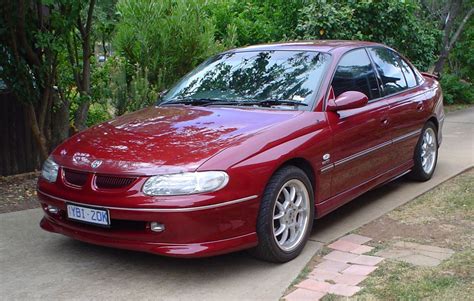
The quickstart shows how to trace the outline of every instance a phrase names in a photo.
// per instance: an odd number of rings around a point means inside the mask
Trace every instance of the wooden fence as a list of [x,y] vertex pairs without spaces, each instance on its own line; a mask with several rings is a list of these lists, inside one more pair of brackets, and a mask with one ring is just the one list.
[[33,171],[39,169],[40,165],[40,161],[38,149],[32,136],[30,129],[25,121],[25,109],[15,98],[11,93],[0,91],[0,175],[4,176]]

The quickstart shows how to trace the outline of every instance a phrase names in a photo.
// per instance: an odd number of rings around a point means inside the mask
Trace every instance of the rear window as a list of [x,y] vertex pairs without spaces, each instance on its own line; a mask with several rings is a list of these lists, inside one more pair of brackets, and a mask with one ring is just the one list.
[[397,56],[394,52],[388,49],[379,47],[375,47],[371,48],[367,48],[374,62],[376,68],[382,81],[382,88],[384,96],[396,93],[404,90],[408,87],[403,74],[400,61]]
[[417,85],[417,80],[415,76],[415,74],[413,70],[408,64],[406,61],[401,58],[400,59],[400,60],[403,72],[405,76],[406,81],[409,88],[414,87]]

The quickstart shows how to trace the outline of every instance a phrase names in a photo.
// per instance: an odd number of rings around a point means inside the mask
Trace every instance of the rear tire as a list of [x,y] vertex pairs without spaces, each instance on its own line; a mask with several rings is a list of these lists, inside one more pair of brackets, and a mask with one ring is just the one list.
[[314,216],[314,196],[311,183],[304,171],[294,166],[285,166],[277,171],[271,178],[265,189],[261,203],[257,223],[257,232],[259,243],[257,247],[250,251],[256,257],[267,261],[281,263],[289,261],[297,257],[303,249],[310,235]]
[[410,178],[417,181],[426,181],[430,179],[433,175],[436,168],[438,155],[438,147],[437,132],[436,127],[433,122],[429,121],[425,125],[422,131],[415,149],[414,160],[414,166],[412,170],[409,174]]

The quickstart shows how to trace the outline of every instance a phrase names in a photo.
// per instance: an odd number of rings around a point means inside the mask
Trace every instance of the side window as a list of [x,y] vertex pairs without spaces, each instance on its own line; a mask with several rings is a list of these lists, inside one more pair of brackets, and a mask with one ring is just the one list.
[[407,83],[408,88],[415,87],[417,84],[417,82],[414,71],[413,70],[403,58],[399,57],[401,64],[402,69]]
[[373,48],[368,48],[369,52],[372,57],[376,68],[380,76],[382,81],[382,85],[383,95],[389,95],[407,89],[407,84],[403,75],[400,61],[392,51],[388,49],[380,47],[371,47]]
[[343,56],[337,68],[332,82],[332,86],[335,93],[335,97],[337,97],[344,92],[351,91],[358,91],[363,93],[368,96],[369,100],[380,97],[376,76],[370,60],[365,49],[358,49],[349,52]]

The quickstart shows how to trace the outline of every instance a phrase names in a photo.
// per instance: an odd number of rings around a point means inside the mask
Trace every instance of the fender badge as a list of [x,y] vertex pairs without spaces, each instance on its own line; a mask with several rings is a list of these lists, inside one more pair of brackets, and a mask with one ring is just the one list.
[[324,162],[325,161],[330,159],[330,154],[326,153],[327,154],[324,154],[322,158],[323,158]]
[[91,165],[92,168],[97,168],[102,164],[102,160],[96,160],[92,162]]

